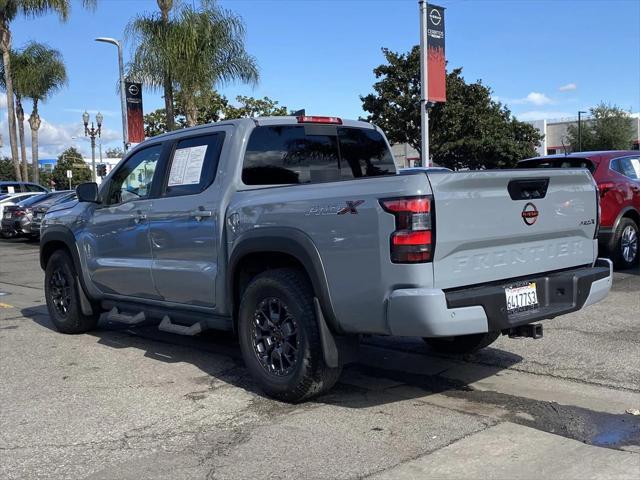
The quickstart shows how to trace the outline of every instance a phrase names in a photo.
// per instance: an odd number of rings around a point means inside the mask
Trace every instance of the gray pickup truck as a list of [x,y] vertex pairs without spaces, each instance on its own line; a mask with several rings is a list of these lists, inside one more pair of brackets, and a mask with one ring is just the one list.
[[190,336],[207,329],[233,330],[237,335],[247,368],[266,394],[295,403],[328,390],[336,381],[343,365],[357,357],[358,335],[418,336],[438,351],[450,353],[470,352],[489,345],[500,335],[539,338],[542,326],[533,322],[573,312],[603,299],[611,289],[612,271],[610,260],[597,258],[598,191],[587,169],[508,170],[455,172],[417,171],[398,175],[385,135],[374,125],[332,117],[307,116],[230,120],[153,137],[133,149],[100,185],[84,184],[77,188],[78,202],[50,208],[42,224],[40,261],[45,273],[46,302],[53,322],[60,332],[78,334],[95,328],[101,314],[112,321],[134,324],[155,322],[161,330]]

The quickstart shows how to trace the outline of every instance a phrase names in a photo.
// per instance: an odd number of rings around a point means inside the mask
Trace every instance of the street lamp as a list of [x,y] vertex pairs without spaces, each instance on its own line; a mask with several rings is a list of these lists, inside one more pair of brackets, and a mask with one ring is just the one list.
[[581,114],[585,114],[588,112],[584,111],[578,111],[578,149],[581,153],[582,149],[582,131],[581,118]]
[[89,126],[90,115],[86,110],[82,115],[83,123],[84,124],[85,136],[89,136],[91,140],[92,158],[92,178],[93,182],[96,182],[95,148],[96,144],[95,141],[96,137],[100,137],[101,133],[101,128],[103,120],[103,116],[99,111],[95,116],[97,127],[96,129],[93,124],[95,123],[91,122],[91,128]]
[[122,124],[123,138],[124,152],[126,153],[128,145],[127,120],[125,84],[124,76],[123,57],[121,43],[116,39],[108,37],[98,37],[94,41],[107,43],[115,45],[118,50],[119,80],[120,89]]

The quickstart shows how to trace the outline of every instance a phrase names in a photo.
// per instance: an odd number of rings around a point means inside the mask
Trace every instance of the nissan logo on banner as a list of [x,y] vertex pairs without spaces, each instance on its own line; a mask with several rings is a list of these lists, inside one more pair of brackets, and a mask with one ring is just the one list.
[[125,82],[127,113],[127,120],[128,142],[131,143],[139,143],[143,141],[145,137],[144,132],[143,109],[142,98],[142,84],[134,82]]
[[444,8],[436,5],[428,5],[427,12],[427,48],[428,88],[427,97],[430,102],[446,102],[446,68],[444,14]]

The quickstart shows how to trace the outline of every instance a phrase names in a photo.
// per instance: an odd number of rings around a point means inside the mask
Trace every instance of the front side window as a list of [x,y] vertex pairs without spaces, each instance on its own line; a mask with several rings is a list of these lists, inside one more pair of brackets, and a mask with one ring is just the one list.
[[380,175],[395,174],[395,166],[390,152],[382,136],[374,130],[313,124],[308,125],[264,126],[255,128],[249,140],[243,164],[242,180],[247,185],[304,184],[328,182]]
[[149,197],[154,178],[155,171],[161,154],[162,149],[162,145],[154,145],[138,152],[131,156],[127,160],[118,170],[114,175],[109,183],[107,193],[103,203],[107,205],[113,205],[127,202],[133,200],[145,199]]

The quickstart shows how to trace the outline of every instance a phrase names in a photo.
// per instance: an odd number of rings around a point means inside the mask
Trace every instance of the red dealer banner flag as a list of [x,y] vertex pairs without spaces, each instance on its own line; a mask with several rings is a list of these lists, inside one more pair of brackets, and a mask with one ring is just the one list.
[[143,141],[145,137],[144,130],[142,96],[142,84],[133,82],[125,82],[126,95],[128,143],[139,143]]
[[428,90],[427,97],[429,102],[446,102],[446,71],[445,46],[444,8],[434,5],[429,4],[427,7],[427,40]]

